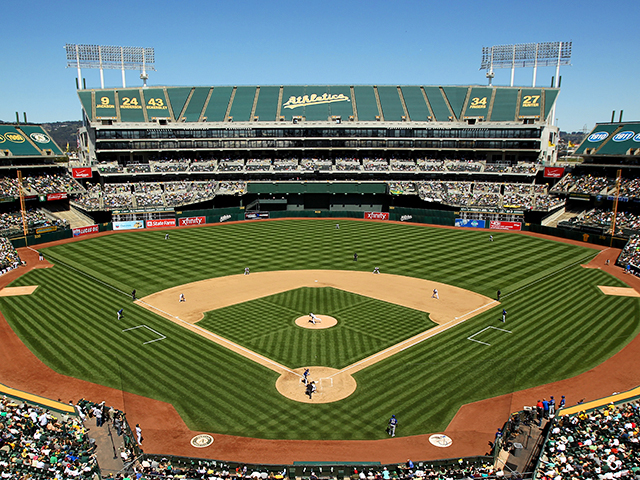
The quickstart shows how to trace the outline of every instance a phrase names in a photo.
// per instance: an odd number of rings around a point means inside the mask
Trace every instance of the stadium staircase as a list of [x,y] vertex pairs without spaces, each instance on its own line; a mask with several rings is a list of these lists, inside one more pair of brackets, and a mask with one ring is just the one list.
[[66,220],[69,224],[71,228],[78,228],[95,224],[95,221],[75,208],[74,206],[70,205],[70,209],[66,211],[48,212],[53,216],[57,218],[62,220]]
[[559,222],[566,221],[579,215],[583,213],[583,210],[576,211],[570,210],[568,211],[564,208],[562,208],[558,211],[546,218],[540,223],[545,226],[556,228]]

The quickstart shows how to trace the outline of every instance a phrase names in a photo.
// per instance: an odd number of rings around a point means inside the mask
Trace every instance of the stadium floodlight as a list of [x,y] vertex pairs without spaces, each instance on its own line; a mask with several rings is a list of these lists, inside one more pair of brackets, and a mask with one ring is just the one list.
[[90,68],[96,68],[100,69],[101,88],[104,88],[104,80],[103,69],[121,69],[122,75],[123,88],[126,88],[125,74],[125,70],[141,70],[140,78],[143,80],[145,88],[148,77],[147,70],[155,70],[154,66],[155,60],[154,48],[140,47],[110,46],[92,45],[66,44],[67,68],[75,66],[78,70],[78,76],[79,88],[82,88],[81,67]]
[[515,68],[530,67],[534,68],[532,87],[535,87],[537,70],[537,66],[556,66],[555,87],[559,87],[559,65],[570,65],[572,42],[544,42],[542,43],[535,43],[500,45],[482,48],[482,60],[480,70],[487,70],[487,77],[491,86],[494,68],[511,68],[511,87],[514,83],[514,74]]

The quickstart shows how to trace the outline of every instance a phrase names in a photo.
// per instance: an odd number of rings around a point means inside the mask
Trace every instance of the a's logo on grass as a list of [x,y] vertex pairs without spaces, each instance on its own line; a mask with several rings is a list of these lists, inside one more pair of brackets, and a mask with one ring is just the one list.
[[429,437],[429,440],[432,445],[443,448],[448,447],[453,443],[451,438],[446,435],[442,434],[434,434]]
[[192,446],[198,448],[202,448],[210,446],[214,441],[214,439],[211,435],[205,434],[201,434],[192,438],[190,442]]

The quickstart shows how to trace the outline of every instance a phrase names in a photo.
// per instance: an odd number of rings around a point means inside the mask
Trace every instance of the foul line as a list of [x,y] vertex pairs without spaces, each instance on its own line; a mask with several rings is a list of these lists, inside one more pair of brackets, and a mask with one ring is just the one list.
[[172,318],[187,326],[187,329],[193,329],[198,331],[203,336],[210,336],[214,338],[215,343],[221,344],[225,344],[246,353],[245,357],[248,358],[252,356],[272,365],[276,368],[270,368],[280,373],[283,371],[296,375],[302,378],[302,375],[272,360],[244,347],[199,326],[183,320],[178,317],[171,314],[142,300],[137,301],[161,313],[167,317]]
[[101,280],[66,263],[54,257],[53,258],[56,264],[60,264],[77,272],[83,275],[88,278],[89,278],[110,288],[126,296],[130,296],[131,295],[112,285]]
[[[390,357],[405,350],[414,346],[463,322],[465,318],[479,310],[484,309],[489,309],[495,303],[499,303],[495,300],[468,312],[459,317],[425,331],[374,354],[348,366],[329,376],[329,378],[359,366],[364,363],[370,362],[380,356],[393,351],[389,356]],[[372,364],[378,363],[375,360]],[[371,365],[366,365],[365,368]]]
[[467,338],[467,339],[484,345],[491,346],[491,344],[473,339],[475,336],[489,329],[493,329],[505,332],[511,334],[512,332],[507,330],[492,326],[489,326],[485,328],[468,337]]
[[160,333],[144,324],[143,324],[141,325],[140,325],[122,330],[123,333],[132,330],[144,327],[158,335],[161,338],[159,338],[145,342],[143,342],[143,346],[145,344],[151,343],[162,340],[167,338],[166,336]]
[[[580,260],[576,262],[561,268],[543,277],[523,286],[516,290],[503,295],[502,296],[503,298],[509,296],[529,287],[546,279],[562,271],[572,267],[579,264],[584,263],[585,259],[589,258],[587,255],[585,258]],[[603,251],[599,251],[588,260],[590,263],[593,259]]]

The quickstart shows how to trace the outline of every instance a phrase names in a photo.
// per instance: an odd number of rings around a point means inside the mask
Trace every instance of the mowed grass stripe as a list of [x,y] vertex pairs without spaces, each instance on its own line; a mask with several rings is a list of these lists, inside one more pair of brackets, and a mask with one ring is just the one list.
[[[130,232],[49,249],[57,258],[118,286],[128,294],[135,287],[140,296],[172,286],[211,277],[242,273],[244,266],[259,270],[327,268],[370,272],[377,265],[385,273],[413,276],[453,284],[493,297],[498,287],[504,294],[537,279],[539,283],[504,298],[501,306],[356,374],[358,388],[353,395],[336,404],[306,405],[285,399],[275,392],[276,374],[133,305],[127,306],[128,298],[81,276],[74,286],[74,276],[66,274],[64,282],[56,285],[57,267],[26,283],[46,285],[45,298],[58,297],[56,317],[45,315],[34,334],[40,336],[82,316],[85,326],[97,322],[107,332],[115,320],[113,305],[125,302],[125,319],[148,325],[168,336],[166,340],[141,346],[147,332],[102,341],[68,328],[69,338],[55,341],[82,342],[89,351],[98,343],[102,348],[92,354],[113,350],[123,362],[123,378],[128,390],[172,402],[191,428],[267,438],[383,438],[386,421],[393,412],[401,417],[400,435],[442,430],[461,404],[584,371],[586,363],[599,362],[621,348],[637,333],[638,300],[604,299],[594,288],[609,277],[602,272],[585,274],[573,267],[557,273],[558,266],[571,264],[594,254],[594,250],[494,231],[495,242],[489,246],[488,233],[438,229],[409,225],[342,221],[338,231],[333,220],[248,223],[172,231],[167,242],[163,232]],[[425,321],[424,317],[409,318],[390,308],[380,313],[381,327],[354,313],[352,321],[362,324],[343,329],[340,335],[307,344],[294,335],[278,335],[273,325],[253,327],[246,318],[228,318],[228,328],[239,335],[254,327],[257,338],[300,359],[305,348],[312,359],[335,356],[339,361],[356,352],[370,348],[372,335],[377,339],[393,335],[385,332],[385,322],[405,332]],[[515,333],[488,348],[465,339],[488,325],[501,326],[499,313],[503,305],[509,312],[507,327]],[[0,300],[0,306],[11,322],[21,322],[25,312],[16,306],[18,297]],[[331,305],[340,315],[353,313],[336,295]],[[276,307],[266,302],[254,311],[265,315]],[[74,305],[70,291],[81,291],[86,298]],[[332,354],[329,345],[341,341],[347,346]],[[291,311],[298,308],[305,295],[299,295],[294,306],[284,302]],[[47,348],[38,355],[55,358],[56,351]],[[33,308],[52,309],[44,300]],[[616,319],[601,325],[600,315]],[[558,291],[564,290],[569,300],[559,298]],[[120,383],[114,374],[105,381]],[[315,301],[321,301],[322,293],[315,291]],[[71,358],[66,368],[76,368]],[[112,370],[114,362],[104,359]],[[351,260],[355,251],[360,261]]]

